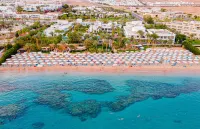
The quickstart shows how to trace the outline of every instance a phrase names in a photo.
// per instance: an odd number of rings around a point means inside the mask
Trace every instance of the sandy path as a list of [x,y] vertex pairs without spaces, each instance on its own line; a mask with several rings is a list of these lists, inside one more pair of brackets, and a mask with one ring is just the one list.
[[185,67],[181,66],[141,66],[134,67],[122,66],[111,67],[113,66],[53,66],[49,67],[7,67],[0,67],[0,71],[1,73],[12,72],[12,71],[17,72],[54,72],[73,73],[78,72],[87,73],[91,73],[108,74],[106,73],[113,74],[119,73],[124,74],[147,74],[158,75],[162,74],[183,75],[200,75],[200,66],[189,66]]

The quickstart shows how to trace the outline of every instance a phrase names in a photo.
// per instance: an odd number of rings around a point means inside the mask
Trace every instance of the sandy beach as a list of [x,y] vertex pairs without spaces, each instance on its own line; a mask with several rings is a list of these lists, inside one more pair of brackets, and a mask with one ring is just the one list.
[[162,75],[166,74],[167,75],[191,75],[200,75],[200,67],[198,66],[189,66],[185,67],[181,66],[137,66],[133,67],[125,66],[52,66],[50,67],[0,67],[0,72],[17,72],[21,73],[26,72],[62,72],[66,74],[71,73],[81,72],[82,73],[89,73],[108,74],[140,74],[144,75],[146,74],[159,75],[163,74]]

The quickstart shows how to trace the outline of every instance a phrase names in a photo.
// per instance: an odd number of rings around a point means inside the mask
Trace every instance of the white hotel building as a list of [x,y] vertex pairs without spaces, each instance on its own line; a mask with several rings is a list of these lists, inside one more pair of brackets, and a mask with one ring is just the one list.
[[90,26],[88,30],[88,33],[96,33],[100,31],[102,31],[108,33],[112,33],[113,28],[121,28],[122,26],[123,25],[119,24],[116,22],[103,23],[99,21],[97,21],[92,24]]
[[167,25],[169,28],[174,29],[179,32],[186,35],[187,36],[193,35],[195,37],[193,38],[200,39],[200,22],[196,21],[184,22],[186,21],[182,22],[175,21],[173,22],[169,22],[161,23]]
[[[131,21],[133,22],[127,22],[125,27],[124,25],[124,33],[127,38],[132,38],[140,40],[147,40],[148,38],[147,34],[152,34],[154,33],[158,35],[158,39],[156,40],[161,40],[165,41],[172,40],[173,44],[175,41],[175,36],[177,36],[173,33],[165,29],[147,29],[145,28],[143,23],[141,22],[143,21]],[[139,31],[143,31],[144,34],[141,38],[141,35],[137,32]]]
[[[62,34],[70,29],[70,27],[72,27],[74,23],[73,22],[69,22],[64,20],[57,20],[57,23],[56,23],[52,25],[48,28],[45,30],[44,29],[44,34],[48,37],[50,37],[54,35],[57,35]],[[64,31],[61,33],[57,33],[56,30]]]

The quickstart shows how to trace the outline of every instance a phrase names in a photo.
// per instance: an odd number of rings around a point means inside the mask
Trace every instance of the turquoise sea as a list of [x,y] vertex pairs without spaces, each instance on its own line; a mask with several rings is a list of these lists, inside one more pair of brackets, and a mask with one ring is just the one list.
[[200,75],[175,75],[150,75],[124,74],[106,74],[78,73],[50,72],[0,72],[0,129],[200,129]]

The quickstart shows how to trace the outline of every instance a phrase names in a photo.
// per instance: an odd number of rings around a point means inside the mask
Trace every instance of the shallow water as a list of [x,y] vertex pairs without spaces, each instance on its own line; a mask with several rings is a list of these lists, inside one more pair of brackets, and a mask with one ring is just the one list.
[[199,129],[200,125],[200,76],[190,76],[184,75],[178,76],[166,75],[154,76],[150,75],[102,74],[71,73],[65,74],[61,72],[56,72],[30,73],[26,72],[22,73],[12,72],[5,72],[0,74],[0,129],[95,129],[105,129],[109,128],[122,129],[168,129],[172,128],[177,129]]

